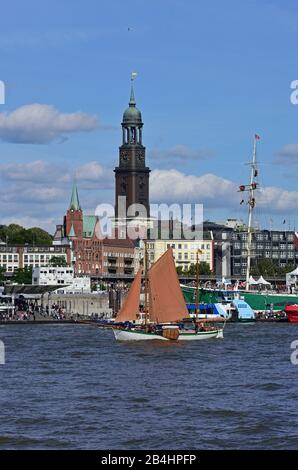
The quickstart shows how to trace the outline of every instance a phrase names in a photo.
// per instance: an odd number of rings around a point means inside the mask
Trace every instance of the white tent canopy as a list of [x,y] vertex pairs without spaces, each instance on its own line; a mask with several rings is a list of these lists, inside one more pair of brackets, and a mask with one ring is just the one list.
[[286,274],[286,284],[289,285],[296,284],[298,281],[298,266],[296,269],[291,272]]
[[260,277],[257,282],[258,285],[271,285],[270,282],[266,281],[263,277],[264,276],[260,276]]
[[258,283],[251,275],[249,278],[248,284],[249,282],[249,285],[257,285]]

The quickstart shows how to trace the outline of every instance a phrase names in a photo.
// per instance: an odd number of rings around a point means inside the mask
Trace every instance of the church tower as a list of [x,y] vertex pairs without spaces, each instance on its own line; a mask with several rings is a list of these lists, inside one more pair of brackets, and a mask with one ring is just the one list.
[[116,193],[115,210],[116,219],[120,217],[119,208],[119,203],[118,196],[126,196],[126,209],[133,204],[141,204],[147,209],[147,217],[150,217],[149,200],[149,179],[150,169],[146,166],[145,157],[145,148],[142,142],[142,131],[143,125],[141,113],[137,108],[134,94],[133,81],[132,82],[129,106],[125,111],[123,115],[122,128],[122,144],[119,149],[119,165],[114,169],[116,182],[115,189]]
[[65,223],[64,221],[65,228],[64,232],[66,237],[71,238],[82,238],[83,234],[83,213],[80,204],[78,194],[77,186],[75,180],[73,183],[72,194],[70,203],[69,208],[65,217]]

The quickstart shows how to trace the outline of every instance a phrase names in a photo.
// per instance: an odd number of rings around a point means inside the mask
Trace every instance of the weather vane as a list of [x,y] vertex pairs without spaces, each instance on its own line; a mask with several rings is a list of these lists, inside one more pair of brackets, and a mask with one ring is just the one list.
[[134,81],[137,75],[137,73],[136,72],[132,72],[131,75],[131,81]]

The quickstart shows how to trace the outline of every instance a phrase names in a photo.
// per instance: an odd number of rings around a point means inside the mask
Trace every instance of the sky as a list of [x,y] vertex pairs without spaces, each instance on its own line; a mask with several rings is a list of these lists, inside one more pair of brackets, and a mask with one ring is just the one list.
[[75,0],[9,0],[1,3],[0,54],[1,58],[0,79],[5,85],[5,103],[0,105],[0,224],[19,223],[27,227],[39,226],[53,232],[55,225],[61,223],[70,200],[72,181],[76,177],[82,207],[86,213],[94,213],[97,204],[114,202],[114,169],[118,161],[118,148],[121,143],[121,119],[129,100],[131,72],[136,71],[135,96],[144,121],[143,139],[147,154],[147,164],[151,167],[150,198],[153,203],[203,203],[204,218],[219,221],[229,218],[247,219],[247,204],[240,205],[239,184],[248,184],[254,134],[259,133],[258,152],[260,189],[257,193],[256,223],[262,226],[291,229],[298,228],[297,204],[298,148],[298,105],[292,104],[290,83],[298,78],[297,59],[298,3],[287,0],[249,0],[245,2],[213,0]]

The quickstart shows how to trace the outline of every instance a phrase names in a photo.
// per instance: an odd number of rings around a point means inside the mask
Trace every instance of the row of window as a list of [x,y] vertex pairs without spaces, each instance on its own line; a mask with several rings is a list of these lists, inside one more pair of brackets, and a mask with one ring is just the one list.
[[191,244],[193,245],[185,244],[178,244],[172,243],[174,244],[167,244],[167,249],[171,248],[173,249],[177,249],[182,250],[180,249],[189,250],[195,250],[199,249],[204,250],[209,250],[210,248],[210,243],[202,244]]
[[94,256],[94,254],[90,252],[81,252],[77,253],[77,258],[81,260],[87,260],[91,261],[92,259],[97,260],[99,259],[99,255],[97,252]]
[[110,268],[117,267],[124,267],[130,269],[128,268],[133,267],[133,265],[129,265],[122,263],[114,263],[112,264],[108,262],[104,262],[103,265],[105,266],[109,266]]
[[29,253],[34,252],[34,253],[38,252],[41,253],[54,252],[58,254],[61,253],[66,253],[67,249],[66,247],[54,246],[49,247],[49,246],[42,247],[38,246],[39,247],[25,246],[18,247],[14,246],[10,246],[3,245],[5,246],[0,246],[0,252],[5,253],[16,253],[21,249],[23,249],[24,253]]
[[108,252],[104,254],[106,254],[106,256],[111,257],[121,257],[134,258],[134,254],[130,253],[122,252],[118,253],[112,252]]
[[[269,258],[273,258],[277,259],[278,258],[282,258],[286,259],[286,258],[290,259],[294,259],[295,257],[295,253],[293,252],[277,252],[265,251],[265,253],[257,253],[253,251],[251,253],[251,257],[264,258],[262,257]],[[248,257],[247,256],[247,252],[245,251],[241,251],[243,252],[235,253],[235,254],[234,258],[242,256],[244,258]]]
[[15,262],[15,263],[19,261],[19,255],[17,254],[11,255],[13,254],[5,254],[1,255],[0,253],[0,265],[3,262]]
[[[271,233],[270,235],[267,233],[256,233],[258,234],[253,234],[253,239],[255,239],[258,241],[265,241],[269,240],[276,241],[285,241],[283,240],[293,241],[294,239],[294,234],[292,233],[287,233],[289,234],[283,233]],[[232,235],[232,239],[235,240],[241,239],[242,240],[247,240],[248,233],[233,233]]]
[[[179,260],[183,260],[181,259],[188,260],[193,260],[193,262],[196,258],[195,253],[190,253],[190,257],[188,252],[183,253],[179,252],[177,258]],[[210,254],[208,253],[204,255],[199,257],[200,261],[209,260],[210,260]],[[176,258],[176,254],[174,257]]]
[[[290,243],[286,244],[287,243],[282,243],[278,245],[272,245],[269,243],[264,244],[260,244],[252,243],[251,246],[252,249],[256,249],[261,250],[265,249],[270,250],[270,249],[275,250],[283,250],[294,251],[294,244]],[[233,248],[236,249],[246,248],[245,244],[238,242],[233,243]]]
[[53,269],[48,269],[50,270],[40,270],[40,274],[63,274],[61,275],[69,274],[73,274],[73,270],[69,269],[70,270],[57,271]]
[[[49,261],[52,257],[54,255],[46,255],[32,254],[28,255],[24,254],[24,262],[41,262],[41,263],[45,261]],[[63,256],[64,259],[67,259],[65,258],[67,257]]]
[[40,247],[24,246],[24,252],[29,252],[27,253],[36,252],[41,252],[39,253],[47,252],[66,253],[66,247],[52,246],[48,247],[50,246]]

